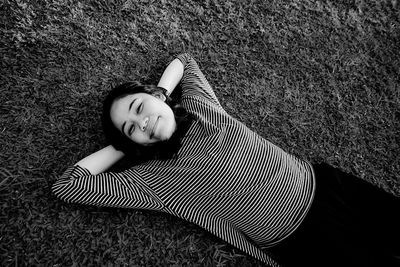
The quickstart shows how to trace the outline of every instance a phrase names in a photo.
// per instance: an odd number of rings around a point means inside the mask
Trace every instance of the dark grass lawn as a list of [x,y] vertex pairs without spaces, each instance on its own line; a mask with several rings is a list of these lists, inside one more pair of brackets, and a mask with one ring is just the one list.
[[182,266],[258,266],[258,262],[194,226],[171,217],[150,212],[106,209],[64,204],[51,194],[50,187],[63,170],[86,155],[106,145],[102,134],[99,119],[102,98],[111,87],[123,81],[134,80],[156,83],[163,69],[173,55],[184,51],[189,52],[196,58],[227,111],[266,138],[301,158],[316,162],[325,161],[357,175],[396,195],[400,195],[400,49],[400,14],[398,1],[159,1],[73,1],[6,1],[0,3],[1,23],[0,166],[0,217],[0,266]]

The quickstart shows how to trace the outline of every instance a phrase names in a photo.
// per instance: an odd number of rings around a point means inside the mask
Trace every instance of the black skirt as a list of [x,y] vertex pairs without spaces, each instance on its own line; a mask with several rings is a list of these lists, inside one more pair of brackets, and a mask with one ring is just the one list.
[[349,266],[353,267],[360,266],[400,266],[400,199],[361,179],[325,164],[314,165],[316,176],[316,190],[315,197],[309,212],[304,221],[294,233],[276,246],[270,249],[283,266]]

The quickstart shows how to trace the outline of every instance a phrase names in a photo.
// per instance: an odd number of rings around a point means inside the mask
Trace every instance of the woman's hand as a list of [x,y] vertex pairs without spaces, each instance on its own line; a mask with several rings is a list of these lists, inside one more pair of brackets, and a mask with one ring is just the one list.
[[96,175],[105,171],[108,169],[118,161],[124,157],[124,153],[115,149],[112,145],[106,147],[96,152],[95,152],[84,158],[75,164],[87,169],[92,173],[90,174]]

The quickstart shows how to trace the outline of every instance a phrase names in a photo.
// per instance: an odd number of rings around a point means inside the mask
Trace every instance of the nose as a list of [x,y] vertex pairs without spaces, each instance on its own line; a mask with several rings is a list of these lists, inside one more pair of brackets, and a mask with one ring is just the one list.
[[149,119],[150,118],[147,117],[143,118],[143,119],[139,121],[139,126],[140,130],[145,131],[147,127],[149,120]]

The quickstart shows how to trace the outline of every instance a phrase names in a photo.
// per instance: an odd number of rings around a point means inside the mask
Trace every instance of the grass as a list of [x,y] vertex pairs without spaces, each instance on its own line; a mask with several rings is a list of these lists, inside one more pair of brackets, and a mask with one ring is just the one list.
[[193,225],[168,216],[142,211],[100,209],[62,203],[51,194],[50,186],[66,167],[106,144],[102,135],[99,119],[102,98],[112,86],[128,80],[156,82],[166,64],[176,54],[187,50],[196,58],[227,111],[266,138],[301,158],[316,162],[324,161],[353,173],[395,195],[400,195],[400,61],[400,14],[398,1],[234,1],[98,1],[6,1],[0,3],[1,22],[0,139],[0,204],[0,256],[2,266],[182,266],[256,266],[260,263]]

